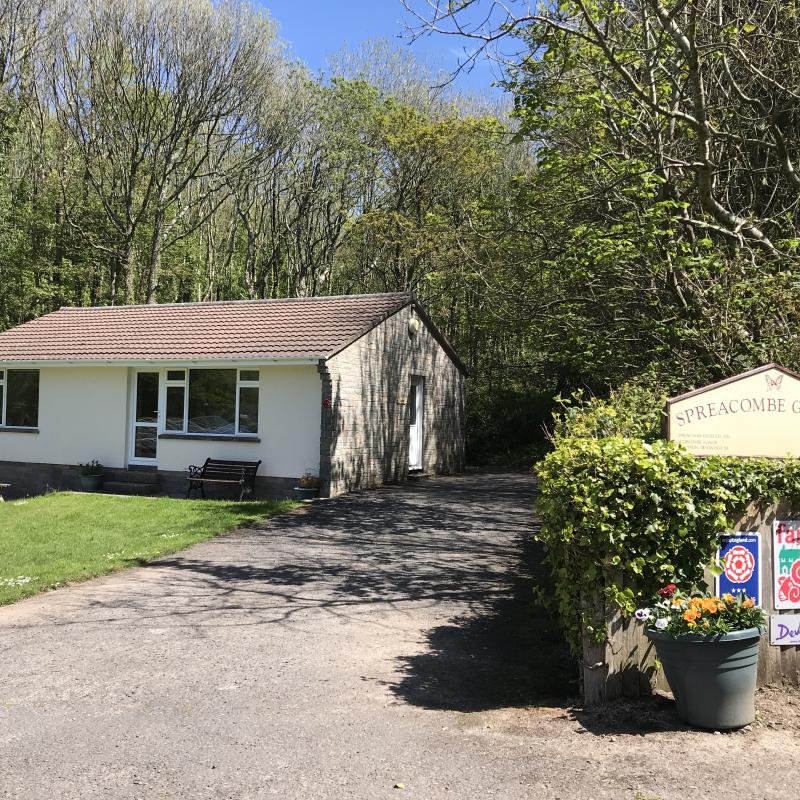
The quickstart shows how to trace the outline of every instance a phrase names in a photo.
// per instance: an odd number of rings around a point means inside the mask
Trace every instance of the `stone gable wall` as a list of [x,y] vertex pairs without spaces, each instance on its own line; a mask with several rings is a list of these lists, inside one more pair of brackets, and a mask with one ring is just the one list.
[[320,367],[323,399],[320,474],[323,496],[333,496],[352,490],[405,480],[408,474],[409,424],[408,397],[412,375],[425,378],[425,409],[423,425],[423,468],[425,472],[442,474],[460,471],[464,465],[464,376],[420,319],[420,329],[414,336],[409,333],[408,323],[414,312],[409,306],[385,321],[368,334]]

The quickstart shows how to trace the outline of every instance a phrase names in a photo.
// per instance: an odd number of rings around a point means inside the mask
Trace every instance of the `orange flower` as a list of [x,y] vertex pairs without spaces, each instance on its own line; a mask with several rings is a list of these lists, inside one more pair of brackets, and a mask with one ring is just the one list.
[[698,608],[702,607],[703,602],[703,598],[697,597],[692,597],[690,601],[691,606]]
[[688,609],[690,610],[685,611],[683,615],[683,619],[691,624],[695,620],[701,616],[699,612],[693,609]]
[[681,598],[677,598],[677,597],[672,599],[671,604],[674,606],[679,606],[683,604],[684,602],[685,601]]
[[718,607],[718,603],[716,599],[711,598],[703,600],[702,609],[710,614],[714,614],[717,613]]
[[734,596],[729,593],[726,593],[722,595],[722,600],[723,600],[727,603],[732,603],[736,602]]
[[750,598],[746,598],[742,603],[742,608],[752,608],[754,605],[754,601]]

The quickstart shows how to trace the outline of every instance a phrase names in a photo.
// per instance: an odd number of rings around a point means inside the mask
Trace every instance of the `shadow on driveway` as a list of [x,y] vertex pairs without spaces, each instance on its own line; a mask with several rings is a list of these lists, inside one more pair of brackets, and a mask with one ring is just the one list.
[[427,635],[428,652],[400,659],[403,679],[391,688],[397,696],[410,703],[427,708],[468,712],[531,705],[547,700],[562,700],[577,694],[577,671],[561,632],[548,615],[533,599],[533,587],[539,582],[545,589],[549,581],[541,561],[541,547],[527,535],[518,538],[522,558],[509,592],[491,602],[478,614],[466,614],[455,617],[449,624],[433,628]]

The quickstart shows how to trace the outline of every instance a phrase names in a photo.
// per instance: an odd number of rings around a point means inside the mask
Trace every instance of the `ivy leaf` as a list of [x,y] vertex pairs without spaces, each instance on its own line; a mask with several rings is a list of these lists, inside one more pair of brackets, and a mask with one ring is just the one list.
[[724,572],[725,568],[723,562],[718,559],[711,559],[713,560],[706,566],[709,571],[715,578],[720,576]]

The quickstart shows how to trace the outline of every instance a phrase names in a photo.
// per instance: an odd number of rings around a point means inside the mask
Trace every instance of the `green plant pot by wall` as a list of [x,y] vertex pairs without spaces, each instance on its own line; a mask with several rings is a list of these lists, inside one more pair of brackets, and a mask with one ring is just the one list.
[[755,718],[754,700],[761,630],[756,628],[709,636],[694,634],[674,636],[649,628],[644,632],[654,644],[668,682],[675,698],[679,717],[690,725],[702,728],[718,730],[740,728],[753,722]]
[[319,496],[319,488],[315,487],[294,487],[294,499],[299,500],[310,500]]
[[80,478],[82,490],[86,492],[96,492],[99,488],[102,481],[102,475],[81,475]]

